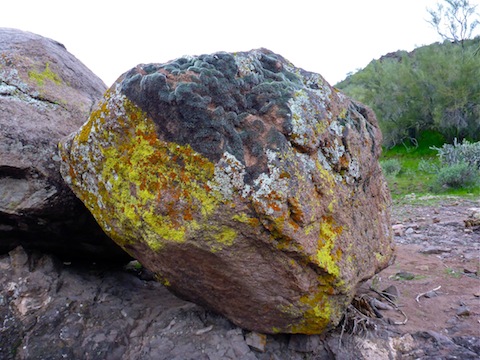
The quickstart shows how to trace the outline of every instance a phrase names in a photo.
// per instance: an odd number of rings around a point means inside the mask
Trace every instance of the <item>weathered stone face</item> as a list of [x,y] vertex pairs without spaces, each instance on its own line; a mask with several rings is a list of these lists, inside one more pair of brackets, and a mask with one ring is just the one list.
[[337,324],[355,292],[356,285],[387,266],[393,252],[388,209],[390,199],[378,162],[382,137],[372,110],[349,99],[329,86],[321,76],[298,69],[280,56],[262,49],[244,53],[221,53],[180,59],[164,64],[140,65],[122,76],[108,91],[85,125],[61,144],[62,175],[80,199],[85,203],[102,227],[115,241],[157,275],[159,280],[180,296],[220,312],[242,327],[265,333],[319,333]]
[[27,248],[34,248],[70,257],[87,256],[96,257],[122,255],[122,251],[105,235],[89,213],[64,182],[59,172],[60,160],[57,147],[60,139],[76,130],[86,121],[93,106],[100,99],[106,88],[105,84],[59,43],[38,35],[14,29],[0,28],[0,254],[21,244]]

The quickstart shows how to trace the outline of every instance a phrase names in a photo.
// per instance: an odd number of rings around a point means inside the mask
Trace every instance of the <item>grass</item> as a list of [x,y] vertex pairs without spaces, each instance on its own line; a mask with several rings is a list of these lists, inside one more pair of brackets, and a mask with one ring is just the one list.
[[[434,185],[436,174],[420,170],[419,165],[422,161],[427,163],[433,167],[441,167],[436,151],[431,149],[432,146],[441,147],[443,144],[443,139],[438,134],[427,132],[418,140],[418,146],[410,146],[398,145],[391,149],[384,149],[383,153],[380,159],[381,164],[387,161],[397,160],[400,163],[401,169],[397,174],[385,175],[394,201],[413,193],[417,196],[426,196],[433,193]],[[477,184],[475,187],[454,189],[452,188],[444,189],[438,195],[445,196],[480,197],[480,184]]]
[[458,279],[458,278],[462,277],[463,273],[462,271],[459,271],[452,268],[449,268],[445,269],[445,274],[448,276],[453,277]]

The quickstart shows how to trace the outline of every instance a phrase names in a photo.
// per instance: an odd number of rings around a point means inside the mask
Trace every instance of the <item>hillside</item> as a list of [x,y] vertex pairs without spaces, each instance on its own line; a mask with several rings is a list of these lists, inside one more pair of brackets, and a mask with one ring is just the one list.
[[399,51],[389,53],[371,62],[363,69],[349,76],[335,86],[355,99],[368,105],[375,111],[384,135],[384,146],[391,147],[400,144],[415,145],[418,139],[424,131],[434,131],[441,135],[446,142],[452,142],[454,138],[461,140],[465,138],[475,141],[480,140],[480,83],[478,79],[480,75],[480,37],[470,40],[466,40],[462,43],[443,42],[420,47],[411,52]]

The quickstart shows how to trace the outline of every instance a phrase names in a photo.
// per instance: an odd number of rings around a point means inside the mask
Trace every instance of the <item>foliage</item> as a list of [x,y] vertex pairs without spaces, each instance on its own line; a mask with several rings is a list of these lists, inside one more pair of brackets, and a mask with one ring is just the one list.
[[480,61],[475,52],[480,44],[480,37],[470,40],[466,40],[463,47],[456,43],[444,42],[418,48],[411,53],[401,52],[392,53],[372,62],[364,69],[350,76],[336,86],[345,93],[371,107],[375,111],[384,135],[384,145],[389,148],[399,144],[416,145],[420,135],[426,131],[433,131],[439,133],[450,143],[454,138],[480,140]]
[[456,163],[441,168],[438,173],[433,187],[433,190],[437,192],[441,191],[446,188],[466,188],[475,185],[478,179],[478,169],[472,167],[468,164],[464,162]]
[[[431,192],[437,192],[441,197],[450,196],[474,197],[478,198],[480,195],[480,182],[473,184],[466,184],[465,187],[455,188],[441,183],[438,179],[438,175],[441,169],[447,167],[441,161],[437,148],[442,148],[443,142],[442,138],[438,137],[438,133],[431,132],[421,133],[418,139],[418,146],[409,146],[399,145],[393,148],[388,149],[384,149],[380,162],[382,163],[388,160],[396,160],[400,163],[401,171],[395,176],[386,176],[387,183],[395,201],[403,201],[404,198],[414,194],[418,197],[431,196]],[[435,147],[429,146],[435,143]]]
[[439,168],[438,164],[433,161],[429,159],[421,159],[418,164],[418,170],[424,173],[431,174],[435,174],[439,172]]
[[460,143],[455,139],[453,144],[444,144],[441,148],[431,147],[438,152],[438,156],[443,166],[438,170],[435,182],[433,187],[434,191],[440,191],[446,188],[466,188],[471,187],[478,183],[480,176],[480,142],[472,143],[466,140]]
[[390,176],[396,176],[400,173],[401,169],[401,164],[399,160],[397,159],[390,159],[386,160],[380,161],[381,166],[383,171],[385,175]]
[[442,39],[457,42],[462,42],[472,36],[474,30],[480,23],[477,18],[476,7],[478,6],[470,4],[469,0],[444,0],[445,6],[441,3],[437,3],[437,10],[427,9],[431,19],[428,21],[435,29]]
[[462,163],[466,164],[473,168],[480,169],[480,142],[472,143],[466,140],[460,143],[455,139],[453,144],[444,144],[441,148],[431,147],[438,152],[438,155],[442,163],[448,165],[452,165]]

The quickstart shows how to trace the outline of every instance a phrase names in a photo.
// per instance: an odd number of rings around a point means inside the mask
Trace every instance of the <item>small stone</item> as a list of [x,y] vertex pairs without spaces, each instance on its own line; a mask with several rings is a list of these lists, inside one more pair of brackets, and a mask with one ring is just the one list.
[[429,246],[425,248],[421,250],[420,249],[420,253],[425,254],[438,254],[447,253],[451,252],[451,248],[440,247],[436,246]]
[[432,222],[435,223],[439,223],[440,221],[441,220],[437,217],[433,217],[435,218],[432,218]]
[[415,341],[411,334],[406,333],[408,334],[402,335],[404,336],[392,338],[393,346],[393,348],[399,351],[400,353],[405,354],[411,352],[415,347]]
[[291,336],[289,341],[288,348],[291,350],[302,353],[309,353],[319,348],[321,344],[320,337],[315,335],[310,335],[296,334]]
[[396,224],[392,226],[392,229],[395,236],[400,236],[398,237],[404,236],[405,231],[404,230],[404,225],[402,224]]
[[395,301],[399,298],[400,294],[400,293],[397,287],[393,285],[391,285],[382,291],[382,292],[386,297],[393,301]]
[[422,271],[429,271],[430,269],[428,265],[420,265],[415,268]]
[[206,333],[212,330],[213,329],[213,325],[211,325],[205,328],[201,329],[200,329],[195,332],[195,335],[201,335]]
[[256,350],[263,353],[265,351],[267,339],[266,335],[255,332],[251,332],[246,335],[246,339],[245,339],[248,346],[249,346],[254,350]]
[[463,305],[461,305],[458,309],[457,307],[456,314],[458,316],[469,316],[470,314],[470,310],[467,306]]
[[406,235],[410,235],[414,233],[416,231],[411,227],[409,227],[405,232]]
[[435,291],[430,291],[426,293],[423,295],[427,298],[432,298],[438,296],[438,293]]
[[473,268],[468,268],[466,266],[463,270],[464,273],[467,274],[471,274],[478,275],[478,270]]

